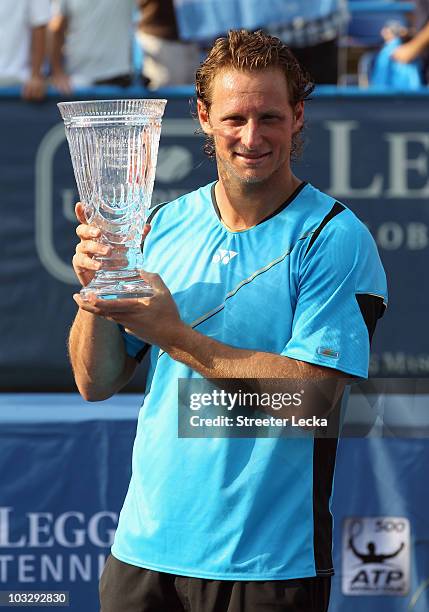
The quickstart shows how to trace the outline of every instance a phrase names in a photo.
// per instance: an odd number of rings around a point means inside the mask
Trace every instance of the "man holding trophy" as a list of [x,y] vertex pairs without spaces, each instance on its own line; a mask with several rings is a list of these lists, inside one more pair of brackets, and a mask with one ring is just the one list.
[[[114,228],[125,226],[130,237],[142,232],[143,225],[133,225],[136,215],[115,211],[115,201],[128,201],[124,191],[116,190],[107,207],[100,192],[80,190],[78,244],[73,264],[83,288],[94,282],[94,275],[126,263],[133,279],[124,276],[114,287],[106,275],[88,291],[75,296],[79,309],[70,334],[70,354],[77,385],[84,398],[93,402],[110,397],[128,382],[142,356],[149,351],[149,373],[133,451],[133,472],[112,549],[100,582],[101,612],[191,611],[204,612],[327,611],[332,571],[332,520],[329,508],[336,449],[336,439],[265,437],[179,438],[177,433],[178,379],[286,379],[323,381],[333,377],[367,377],[370,339],[387,300],[385,275],[371,234],[349,209],[292,174],[290,162],[298,147],[304,120],[304,102],[314,87],[286,46],[277,39],[259,32],[234,31],[217,41],[196,75],[198,119],[207,138],[206,147],[217,159],[218,181],[153,209],[145,226],[143,271],[138,253],[127,251]],[[139,133],[139,147],[127,145],[127,168],[140,167],[142,154],[146,164],[154,166],[156,146]],[[154,181],[137,172],[133,190]],[[71,151],[77,177],[81,157]],[[91,180],[108,172],[91,169]],[[99,198],[96,213],[87,204]]]

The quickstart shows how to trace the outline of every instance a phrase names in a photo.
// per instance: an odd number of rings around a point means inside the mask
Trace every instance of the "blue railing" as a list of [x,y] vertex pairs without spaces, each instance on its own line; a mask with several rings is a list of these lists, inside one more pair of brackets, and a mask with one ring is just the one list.
[[[167,87],[154,91],[138,86],[132,86],[128,88],[124,88],[109,86],[101,86],[76,89],[67,99],[92,99],[115,98],[158,98],[177,99],[192,98],[195,94],[194,86],[189,85],[184,86]],[[409,91],[400,90],[384,87],[372,86],[365,88],[353,86],[318,85],[312,97],[368,97],[372,96],[379,97],[403,97],[412,98],[429,96],[429,87],[423,87],[417,90]],[[20,99],[22,90],[18,87],[0,88],[0,99]],[[47,92],[47,98],[62,100],[66,99],[53,88],[49,88]],[[29,103],[35,106],[43,103]]]
[[352,14],[359,13],[368,13],[387,12],[398,13],[400,12],[405,13],[415,11],[415,3],[406,1],[402,2],[395,2],[379,0],[351,0],[348,4],[348,9]]

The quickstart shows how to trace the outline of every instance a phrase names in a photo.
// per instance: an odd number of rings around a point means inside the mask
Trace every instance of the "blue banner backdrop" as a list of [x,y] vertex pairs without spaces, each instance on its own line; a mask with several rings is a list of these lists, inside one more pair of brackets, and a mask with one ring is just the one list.
[[[429,127],[427,95],[403,96],[340,95],[336,90],[323,94],[322,90],[307,105],[306,147],[302,161],[295,165],[296,174],[350,206],[369,227],[375,237],[389,280],[390,306],[376,333],[370,374],[380,376],[427,376],[429,372],[429,338],[427,320],[429,293],[426,282],[429,238]],[[76,245],[74,204],[78,197],[62,123],[53,97],[40,105],[29,105],[11,96],[0,99],[0,172],[2,222],[0,226],[0,241],[3,251],[3,264],[0,269],[1,296],[0,301],[0,388],[14,390],[68,390],[73,388],[65,347],[69,327],[76,311],[71,295],[78,289],[71,266],[71,259]],[[194,134],[197,124],[190,114],[189,91],[180,96],[170,97],[163,124],[153,203],[172,199],[215,178],[215,166],[202,152],[202,137]],[[106,97],[106,92],[90,90],[83,94],[84,98]],[[142,97],[146,92],[129,90],[128,97]],[[137,380],[131,388],[138,389],[142,384]]]
[[110,548],[131,473],[131,452],[139,404],[139,397],[125,397],[89,406],[77,395],[52,394],[48,396],[13,395],[0,397],[0,590],[33,591],[70,591],[70,610],[82,612],[94,612],[99,609],[97,595],[97,582]]

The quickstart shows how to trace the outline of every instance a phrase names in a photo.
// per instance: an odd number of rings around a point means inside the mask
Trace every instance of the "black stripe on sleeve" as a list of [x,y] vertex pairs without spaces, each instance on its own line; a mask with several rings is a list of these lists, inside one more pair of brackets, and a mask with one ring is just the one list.
[[306,256],[308,252],[325,226],[336,216],[344,210],[346,210],[344,206],[338,202],[336,202],[330,211],[324,218],[312,235],[305,254]]
[[367,327],[370,343],[371,343],[378,319],[382,317],[386,308],[383,297],[371,294],[355,294],[361,313]]

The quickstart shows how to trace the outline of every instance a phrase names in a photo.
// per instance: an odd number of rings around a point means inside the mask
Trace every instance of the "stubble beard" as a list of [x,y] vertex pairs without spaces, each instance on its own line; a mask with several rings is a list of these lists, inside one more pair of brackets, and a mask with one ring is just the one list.
[[243,189],[247,191],[253,191],[265,186],[272,176],[272,172],[267,176],[261,177],[243,174],[238,171],[230,162],[219,157],[216,152],[216,159],[219,176],[225,184]]

